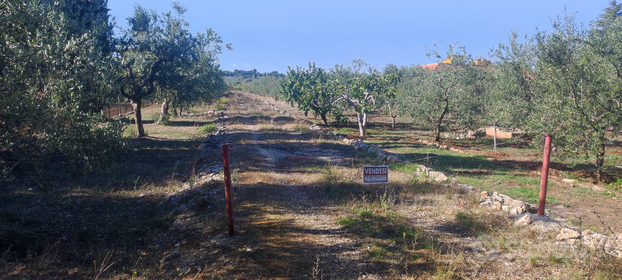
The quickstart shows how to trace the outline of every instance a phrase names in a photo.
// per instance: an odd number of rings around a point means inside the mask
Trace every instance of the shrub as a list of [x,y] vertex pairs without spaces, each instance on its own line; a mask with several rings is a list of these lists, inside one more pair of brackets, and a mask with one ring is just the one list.
[[199,129],[199,132],[204,133],[209,133],[215,130],[216,128],[214,124],[207,124],[203,126]]

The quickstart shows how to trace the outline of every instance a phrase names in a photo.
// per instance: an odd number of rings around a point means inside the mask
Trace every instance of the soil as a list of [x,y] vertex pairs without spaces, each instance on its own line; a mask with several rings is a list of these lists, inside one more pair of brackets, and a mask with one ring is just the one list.
[[[220,235],[229,248],[239,248],[244,241],[253,244],[244,257],[238,256],[235,262],[235,270],[220,269],[216,275],[234,278],[245,278],[245,276],[292,279],[303,278],[320,278],[318,274],[328,279],[387,279],[429,277],[425,262],[408,265],[387,263],[369,257],[370,241],[358,235],[350,233],[337,223],[345,210],[326,197],[325,191],[313,185],[323,180],[315,174],[296,174],[294,170],[301,162],[323,160],[329,165],[345,165],[355,156],[340,149],[327,149],[301,142],[278,145],[272,144],[261,132],[257,119],[243,117],[245,121],[227,127],[228,141],[235,144],[235,150],[244,146],[244,154],[253,161],[239,162],[249,171],[241,180],[260,177],[251,187],[238,185],[238,203],[245,205],[236,211],[236,225],[242,230],[233,238]],[[427,214],[418,215],[407,208],[398,211],[414,222],[444,249],[466,256],[472,254],[473,234],[459,225],[446,221],[443,214],[432,218]],[[558,277],[565,274],[557,268],[545,268],[535,269],[508,256],[483,265],[467,259],[460,260],[466,268],[460,273],[468,278],[487,279],[520,275],[524,278]],[[586,212],[584,207],[575,207],[563,213],[593,224],[597,221],[602,223],[601,216],[616,214],[615,206],[619,207],[619,200],[597,200],[607,206],[596,207],[588,204],[592,211]],[[260,110],[273,110],[263,105],[256,95],[236,92],[228,112]],[[280,129],[287,130],[291,139],[302,140],[293,129],[297,124],[296,119],[305,118],[303,113],[297,111],[284,102],[269,101],[288,114],[287,121],[278,121]],[[283,241],[275,244],[273,238],[251,238],[251,231],[262,231],[276,225]],[[504,161],[498,164],[517,164],[527,170],[538,171],[536,162]],[[493,214],[500,226],[513,222],[508,216]],[[411,175],[399,173],[396,183],[407,184]],[[270,210],[270,214],[258,220],[257,207]],[[212,267],[226,267],[232,260],[215,261]],[[457,199],[452,208],[460,208],[461,199]],[[275,117],[269,122],[273,124],[284,117]],[[553,212],[558,212],[559,205],[551,205]],[[568,170],[565,166],[555,166],[561,170]]]
[[[69,220],[80,211],[101,211],[102,217],[96,221],[104,227],[113,222],[120,223],[118,232],[108,232],[89,245],[90,249],[80,248],[78,243],[58,255],[69,256],[58,261],[54,241],[49,241],[37,258],[8,262],[0,258],[0,272],[8,275],[0,279],[27,279],[48,278],[81,279],[88,278],[111,279],[451,279],[536,279],[588,277],[603,273],[612,279],[622,275],[618,268],[622,262],[601,253],[592,253],[589,258],[553,258],[543,254],[515,255],[510,244],[483,261],[476,248],[484,247],[479,232],[488,232],[508,244],[537,239],[532,234],[513,227],[513,220],[506,213],[479,206],[476,192],[470,193],[447,185],[421,182],[410,172],[391,171],[391,183],[387,185],[361,185],[360,165],[378,164],[350,146],[308,132],[308,125],[300,120],[317,121],[283,102],[244,92],[230,93],[225,116],[216,120],[202,120],[200,124],[213,124],[225,127],[222,143],[229,143],[233,176],[234,236],[228,236],[225,215],[223,183],[219,179],[200,184],[198,176],[189,176],[178,183],[188,187],[167,189],[158,187],[145,195],[139,190],[122,192],[117,198],[107,198],[94,210],[68,195],[67,204],[79,204],[79,208],[68,208],[62,214]],[[554,177],[550,190],[552,195],[568,198],[569,206],[550,204],[553,215],[574,219],[607,234],[622,232],[622,225],[617,218],[622,203],[615,197],[589,195],[573,198],[564,185]],[[196,143],[175,138],[173,144],[196,153],[194,163],[187,169],[194,175],[222,165],[221,143],[199,149]],[[155,218],[146,225],[122,220],[133,215],[124,212],[118,220],[111,220],[107,204],[122,204],[123,210],[148,212]],[[495,154],[496,164],[526,170],[538,178],[538,163]],[[147,141],[162,141],[169,136],[155,128]],[[190,202],[198,197],[209,201],[200,208],[193,208]],[[190,138],[196,130],[191,124],[179,128]],[[556,164],[552,175],[559,176],[559,171],[575,171]],[[483,176],[492,175],[485,170],[462,171]],[[80,200],[87,201],[89,191],[79,190]],[[110,245],[115,239],[124,239],[120,244]],[[274,104],[279,110],[272,109],[264,101]],[[66,234],[75,229],[68,228],[58,234]],[[539,236],[547,240],[554,240],[554,236]],[[410,142],[413,136],[398,140]],[[176,166],[184,163],[161,162]],[[136,236],[140,243],[131,243]]]

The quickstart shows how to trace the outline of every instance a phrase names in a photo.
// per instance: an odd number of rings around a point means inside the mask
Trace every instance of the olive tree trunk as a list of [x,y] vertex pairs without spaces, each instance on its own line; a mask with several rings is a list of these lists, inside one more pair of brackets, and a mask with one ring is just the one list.
[[141,110],[142,100],[140,99],[130,99],[130,103],[132,106],[134,111],[136,128],[137,132],[136,136],[139,137],[144,137],[145,135],[143,126],[142,121],[142,117]]
[[169,108],[168,100],[166,99],[164,99],[163,103],[162,101],[160,116],[156,124],[160,124],[164,117],[164,116],[168,114]]

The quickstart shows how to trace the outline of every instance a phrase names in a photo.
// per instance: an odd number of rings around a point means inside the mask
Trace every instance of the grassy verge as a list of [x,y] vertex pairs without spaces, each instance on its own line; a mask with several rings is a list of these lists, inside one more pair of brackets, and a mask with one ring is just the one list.
[[[78,176],[62,182],[57,182],[58,188],[48,190],[39,188],[26,181],[18,181],[0,191],[0,274],[13,278],[67,278],[75,279],[115,277],[119,279],[141,277],[157,275],[158,268],[153,266],[160,261],[164,249],[174,239],[167,232],[179,214],[174,212],[175,206],[168,202],[168,195],[182,189],[192,181],[195,169],[193,165],[200,143],[195,140],[198,125],[210,121],[203,118],[171,119],[168,126],[156,125],[148,121],[144,124],[149,137],[133,141],[133,147],[124,159],[113,163],[98,171],[83,177]],[[211,216],[215,209],[202,209],[194,214]],[[129,124],[125,133],[133,137],[133,125]],[[194,108],[202,112],[207,108]],[[144,115],[149,115],[150,111],[145,109]]]

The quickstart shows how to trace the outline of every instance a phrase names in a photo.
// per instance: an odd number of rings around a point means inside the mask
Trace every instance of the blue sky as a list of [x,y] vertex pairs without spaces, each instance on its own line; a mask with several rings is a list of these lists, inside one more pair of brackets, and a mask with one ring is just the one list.
[[[487,56],[490,49],[506,42],[508,34],[513,30],[523,33],[533,34],[537,29],[549,31],[551,18],[564,13],[564,6],[569,13],[576,13],[577,21],[587,24],[596,18],[608,4],[609,0],[559,0],[487,1],[480,0],[462,1],[401,1],[395,0],[373,1],[327,1],[323,0],[307,1],[279,1],[275,0],[253,1],[211,1],[177,0],[188,9],[185,17],[193,31],[202,31],[211,26],[227,43],[232,43],[234,51],[226,51],[220,56],[221,68],[225,70],[247,70],[256,69],[261,72],[277,71],[284,73],[288,66],[307,66],[309,59],[324,68],[332,68],[336,63],[345,64],[356,58],[361,58],[381,69],[388,63],[399,65],[423,64],[430,63],[425,54],[425,48],[439,42],[439,50],[444,52],[449,44],[458,41],[474,56]],[[127,26],[126,18],[132,14],[135,4],[161,12],[171,10],[171,1],[149,0],[108,0],[108,5],[119,26]]]

